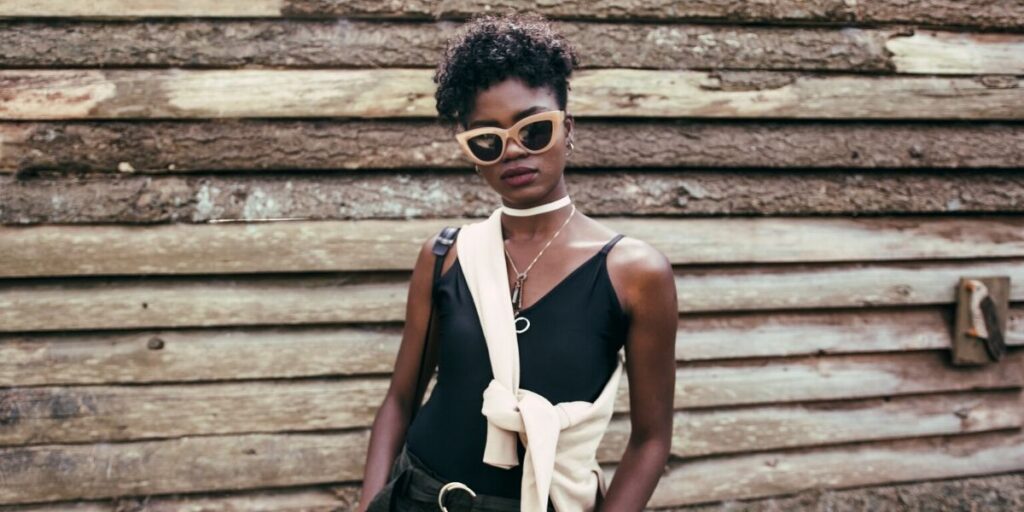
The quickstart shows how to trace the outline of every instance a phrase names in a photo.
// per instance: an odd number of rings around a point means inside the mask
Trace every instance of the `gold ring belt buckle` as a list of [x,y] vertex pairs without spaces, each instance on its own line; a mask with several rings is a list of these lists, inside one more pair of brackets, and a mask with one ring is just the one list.
[[462,489],[469,493],[471,496],[475,497],[476,493],[466,485],[460,482],[449,482],[440,489],[438,496],[438,501],[441,511],[448,512],[448,511],[444,504],[444,496],[449,490],[458,489]]

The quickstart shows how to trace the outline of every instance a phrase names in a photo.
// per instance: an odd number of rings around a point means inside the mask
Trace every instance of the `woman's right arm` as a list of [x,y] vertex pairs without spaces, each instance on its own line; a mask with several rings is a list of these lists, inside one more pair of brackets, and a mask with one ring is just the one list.
[[[404,443],[413,404],[417,376],[419,369],[430,311],[432,296],[433,269],[436,256],[432,252],[436,236],[431,236],[422,246],[412,273],[406,304],[406,315],[402,338],[388,390],[373,422],[364,469],[364,475],[358,512],[364,512],[369,503],[387,482],[391,466]],[[423,380],[428,382],[436,364],[428,364]],[[428,354],[428,360],[436,359]]]

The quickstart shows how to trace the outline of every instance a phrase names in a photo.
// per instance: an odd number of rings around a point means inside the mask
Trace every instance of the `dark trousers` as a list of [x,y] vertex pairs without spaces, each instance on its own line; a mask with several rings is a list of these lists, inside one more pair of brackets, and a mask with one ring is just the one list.
[[[440,510],[438,499],[441,490],[449,481],[442,478],[427,467],[403,445],[402,450],[393,463],[390,472],[388,482],[374,497],[368,506],[367,512],[436,512]],[[449,512],[520,512],[520,500],[477,493],[475,497],[462,488],[452,488],[444,495],[444,505]],[[554,512],[554,508],[549,501],[548,510]]]

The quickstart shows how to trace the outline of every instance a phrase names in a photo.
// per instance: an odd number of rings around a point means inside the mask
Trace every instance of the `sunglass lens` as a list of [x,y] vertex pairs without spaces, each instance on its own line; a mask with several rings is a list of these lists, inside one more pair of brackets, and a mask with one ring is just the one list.
[[535,151],[542,149],[549,144],[552,138],[553,128],[553,122],[549,119],[528,124],[522,128],[519,135],[525,147],[530,150]]
[[500,137],[495,134],[485,134],[470,138],[467,142],[470,149],[475,156],[481,160],[490,161],[498,159],[502,152],[502,142]]

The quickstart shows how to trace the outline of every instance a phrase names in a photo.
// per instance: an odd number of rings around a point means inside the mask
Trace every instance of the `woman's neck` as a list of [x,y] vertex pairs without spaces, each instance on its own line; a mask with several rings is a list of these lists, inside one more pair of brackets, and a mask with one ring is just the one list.
[[571,200],[567,194],[557,199],[531,205],[517,206],[510,206],[503,203],[501,221],[506,240],[514,240],[518,242],[547,241],[572,213],[573,208]]

